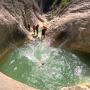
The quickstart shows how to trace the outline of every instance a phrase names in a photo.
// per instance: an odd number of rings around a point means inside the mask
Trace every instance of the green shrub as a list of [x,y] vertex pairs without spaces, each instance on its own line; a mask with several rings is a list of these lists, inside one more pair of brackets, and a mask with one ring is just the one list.
[[71,0],[61,0],[61,4],[60,2],[61,8],[62,8],[68,4]]

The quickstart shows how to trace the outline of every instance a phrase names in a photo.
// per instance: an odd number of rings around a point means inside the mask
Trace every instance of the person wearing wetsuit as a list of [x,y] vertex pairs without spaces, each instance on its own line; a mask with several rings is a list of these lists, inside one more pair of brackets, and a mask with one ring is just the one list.
[[30,31],[30,24],[28,24],[28,31]]
[[38,37],[38,33],[39,25],[36,25],[36,31]]
[[41,35],[41,39],[45,38],[47,29],[47,27],[43,26],[42,32]]
[[35,25],[33,25],[33,30],[35,36],[35,32],[36,28]]

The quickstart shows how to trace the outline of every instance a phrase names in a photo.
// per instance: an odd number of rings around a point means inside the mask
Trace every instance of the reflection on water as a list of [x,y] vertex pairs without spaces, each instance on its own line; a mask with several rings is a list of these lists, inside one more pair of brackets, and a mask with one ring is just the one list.
[[11,77],[22,82],[39,89],[42,90],[58,90],[62,87],[76,84],[80,82],[85,74],[89,67],[87,67],[84,63],[80,61],[80,58],[76,56],[77,55],[71,53],[64,50],[52,48],[53,47],[49,47],[44,44],[38,43],[31,43],[33,44],[28,44],[21,48],[17,48],[14,52],[10,53],[7,57],[5,57],[3,61],[0,65],[0,71],[1,71]]

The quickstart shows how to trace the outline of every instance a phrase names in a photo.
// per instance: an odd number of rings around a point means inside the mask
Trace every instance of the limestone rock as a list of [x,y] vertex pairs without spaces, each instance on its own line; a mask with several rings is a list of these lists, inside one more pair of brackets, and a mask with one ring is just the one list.
[[38,22],[38,18],[41,18],[38,16],[39,14],[37,16],[37,18],[34,12],[38,12],[40,11],[37,3],[42,0],[0,0],[0,54],[4,48],[9,47],[9,44],[14,43],[12,42],[18,43],[19,40],[26,40],[24,39],[28,38],[32,39],[31,38],[30,34],[27,29],[27,25],[29,24],[33,25],[31,24],[36,23]]
[[65,87],[60,90],[90,90],[90,84],[80,84],[80,85],[69,87]]
[[48,23],[48,27],[50,28],[47,33],[48,36],[51,40],[51,45],[54,46],[60,46],[60,45],[67,48],[74,50],[78,50],[88,52],[90,52],[90,0],[77,0],[77,2],[73,2],[66,10],[61,17],[56,17]]

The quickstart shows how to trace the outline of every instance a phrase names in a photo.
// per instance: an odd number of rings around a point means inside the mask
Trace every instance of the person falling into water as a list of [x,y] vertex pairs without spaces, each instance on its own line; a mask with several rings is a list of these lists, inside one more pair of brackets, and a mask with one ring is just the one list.
[[42,31],[41,35],[41,39],[45,38],[46,36],[47,27],[45,26],[44,25]]
[[43,66],[45,63],[42,61],[38,61],[37,63],[41,66]]

